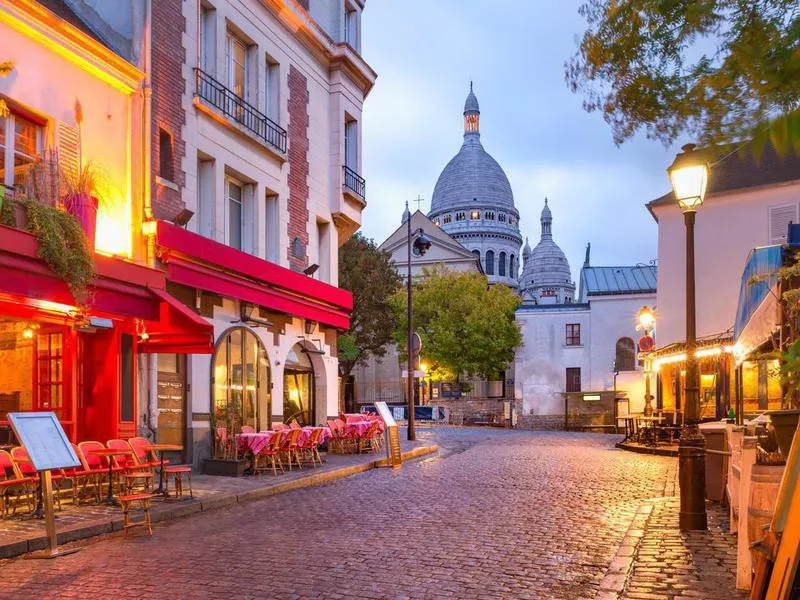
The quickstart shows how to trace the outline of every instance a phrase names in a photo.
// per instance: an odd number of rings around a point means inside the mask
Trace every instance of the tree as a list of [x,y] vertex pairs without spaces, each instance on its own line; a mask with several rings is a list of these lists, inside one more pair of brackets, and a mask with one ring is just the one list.
[[[414,282],[413,299],[413,323],[423,342],[422,356],[430,365],[432,380],[457,380],[461,375],[489,377],[506,370],[514,357],[514,351],[522,342],[521,334],[515,320],[515,311],[521,301],[509,287],[502,285],[489,286],[486,276],[478,273],[449,271],[443,267],[424,269],[421,277]],[[395,339],[402,352],[406,352],[407,338],[407,295],[405,290],[399,290],[391,297],[397,326]]]
[[337,340],[340,375],[348,377],[355,366],[365,363],[370,356],[383,356],[386,351],[386,345],[392,341],[392,334],[395,326],[389,301],[391,296],[399,286],[401,280],[391,260],[389,253],[378,249],[373,240],[365,238],[360,234],[356,234],[339,249],[339,286],[353,293],[353,306],[350,331],[339,336]]
[[584,109],[601,112],[612,128],[615,143],[619,145],[643,128],[649,139],[657,139],[668,145],[682,135],[689,135],[704,145],[728,145],[752,139],[757,151],[768,139],[779,153],[785,154],[792,144],[800,153],[800,9],[796,0],[587,0],[578,10],[589,24],[575,56],[566,63],[566,79],[572,91],[585,93]]

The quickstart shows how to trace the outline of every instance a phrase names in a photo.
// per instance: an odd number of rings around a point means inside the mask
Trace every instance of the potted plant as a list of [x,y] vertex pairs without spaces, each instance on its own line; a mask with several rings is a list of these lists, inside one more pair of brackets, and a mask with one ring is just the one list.
[[85,232],[89,248],[94,251],[95,245],[97,214],[99,202],[96,196],[101,176],[100,171],[94,162],[90,161],[75,170],[65,170],[62,174],[62,181],[66,192],[63,201],[64,209],[76,219]]
[[203,459],[203,473],[211,475],[239,477],[244,475],[249,462],[239,455],[236,435],[239,433],[241,425],[241,405],[237,396],[233,394],[224,409],[218,409],[212,424],[212,458]]

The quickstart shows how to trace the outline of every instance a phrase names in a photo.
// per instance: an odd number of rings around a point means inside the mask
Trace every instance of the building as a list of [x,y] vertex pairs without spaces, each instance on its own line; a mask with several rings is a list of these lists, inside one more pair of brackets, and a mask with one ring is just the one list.
[[[10,72],[0,79],[0,95],[13,116],[1,120],[7,136],[23,141],[18,157],[42,154],[54,142],[60,160],[72,160],[79,124],[84,159],[97,159],[112,174],[112,192],[102,199],[97,225],[97,271],[115,294],[127,289],[132,301],[96,305],[78,323],[94,317],[111,318],[113,327],[99,328],[83,344],[51,339],[49,348],[67,348],[95,370],[72,368],[81,360],[64,356],[64,364],[73,370],[63,389],[70,408],[60,415],[68,423],[95,401],[104,404],[88,422],[109,424],[86,431],[71,422],[73,439],[124,437],[138,434],[184,446],[184,459],[196,463],[211,452],[213,428],[230,421],[263,429],[278,421],[321,422],[338,412],[336,336],[348,327],[352,296],[337,287],[337,247],[358,229],[367,198],[361,171],[361,109],[377,77],[360,55],[360,18],[364,0],[224,0],[205,2],[127,0],[114,4],[85,0],[13,0],[0,7],[3,40],[15,40],[9,47]],[[9,276],[7,295],[57,298],[69,315],[74,301],[49,281],[38,283]],[[6,234],[0,242],[11,266],[23,249],[35,272],[35,246]],[[10,165],[2,172],[6,185],[17,185]],[[83,337],[69,322],[63,340]],[[81,389],[80,378],[97,383],[92,391]],[[75,98],[81,101],[83,121],[76,117]],[[8,162],[15,156],[3,137]]]
[[[541,240],[532,252],[526,244],[525,261],[520,285],[523,301],[516,316],[523,333],[523,346],[518,349],[515,360],[516,397],[522,399],[521,424],[538,428],[563,427],[567,405],[573,422],[601,426],[614,426],[616,413],[642,412],[644,404],[644,382],[641,364],[637,356],[637,315],[641,307],[654,304],[656,289],[656,266],[599,267],[590,265],[589,248],[581,271],[579,296],[575,299],[570,267],[564,254],[552,238],[552,213],[546,202],[541,217]],[[615,405],[616,398],[624,399],[623,406]]]
[[490,283],[502,283],[516,289],[518,284],[519,256],[522,240],[519,230],[519,214],[515,206],[511,186],[501,166],[483,147],[480,137],[480,111],[478,102],[471,85],[464,107],[464,140],[460,150],[444,168],[435,185],[428,217],[454,239],[479,258]]
[[[743,271],[754,248],[785,244],[789,224],[798,222],[798,199],[800,192],[800,161],[795,154],[780,158],[769,145],[757,159],[751,151],[731,153],[713,161],[705,202],[697,211],[695,235],[696,313],[700,375],[701,414],[705,419],[726,416],[737,392],[745,396],[745,406],[780,407],[781,395],[776,362],[740,360],[734,357],[734,332]],[[658,224],[658,250],[657,347],[653,354],[655,366],[658,370],[657,407],[680,417],[685,385],[685,231],[683,215],[670,192],[646,205]]]

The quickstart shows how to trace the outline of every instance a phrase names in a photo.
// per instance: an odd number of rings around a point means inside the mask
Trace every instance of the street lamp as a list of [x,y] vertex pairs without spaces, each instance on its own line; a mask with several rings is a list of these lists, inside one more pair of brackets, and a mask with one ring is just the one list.
[[679,468],[680,504],[679,525],[681,530],[707,530],[707,517],[705,507],[705,440],[699,430],[699,378],[696,347],[695,269],[694,232],[696,212],[704,200],[709,176],[709,165],[702,153],[695,150],[695,144],[686,144],[667,170],[677,202],[684,214],[686,233],[686,367],[684,416],[679,445]]
[[639,311],[637,316],[639,323],[639,327],[643,330],[645,335],[639,342],[639,347],[640,355],[643,359],[644,363],[645,391],[645,403],[643,412],[645,416],[652,416],[653,410],[652,401],[653,397],[651,393],[651,383],[652,361],[649,355],[653,345],[653,339],[651,334],[655,325],[656,318],[655,313],[649,306],[644,306]]
[[414,255],[419,257],[423,256],[431,246],[431,242],[424,233],[423,228],[418,228],[412,237],[411,216],[408,210],[408,205],[406,201],[407,227],[407,247],[408,251],[407,272],[407,345],[408,367],[407,371],[408,433],[407,437],[409,441],[415,440],[414,390],[414,362],[412,308],[412,272],[411,268],[412,252],[412,245]]

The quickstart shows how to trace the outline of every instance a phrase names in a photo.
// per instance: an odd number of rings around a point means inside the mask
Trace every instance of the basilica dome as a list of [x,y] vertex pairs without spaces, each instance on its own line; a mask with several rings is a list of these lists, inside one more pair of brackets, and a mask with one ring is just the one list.
[[515,288],[518,284],[519,253],[522,241],[519,231],[519,214],[515,206],[512,190],[508,178],[499,164],[483,147],[480,138],[480,110],[478,101],[471,85],[464,107],[464,138],[460,150],[448,163],[439,176],[432,195],[429,218],[478,257],[490,283],[503,283]]
[[531,250],[527,242],[523,253],[524,265],[520,281],[520,289],[524,300],[532,301],[538,304],[559,304],[570,303],[574,300],[575,285],[572,281],[569,263],[564,253],[552,238],[552,213],[545,198],[545,205],[540,216],[541,226],[541,237],[539,243]]

